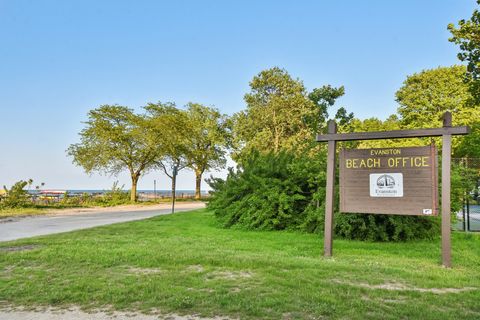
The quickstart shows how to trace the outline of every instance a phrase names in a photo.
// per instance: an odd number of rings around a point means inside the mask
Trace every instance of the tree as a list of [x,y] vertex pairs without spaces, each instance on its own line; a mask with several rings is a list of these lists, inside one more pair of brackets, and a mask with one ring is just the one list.
[[195,103],[189,103],[185,112],[187,117],[189,148],[187,155],[187,159],[188,167],[194,171],[196,183],[195,192],[195,198],[200,200],[201,194],[201,188],[202,176],[206,170],[216,169],[225,167],[226,161],[225,155],[229,142],[229,125],[227,116],[220,113],[217,109],[211,108]]
[[135,114],[132,109],[124,106],[114,105],[103,105],[88,112],[88,120],[85,127],[80,133],[80,143],[70,145],[67,151],[68,155],[73,157],[73,163],[84,168],[87,173],[97,172],[115,175],[124,170],[129,170],[132,184],[130,198],[132,202],[137,200],[137,184],[141,175],[153,167],[158,156],[158,146],[150,136],[147,120],[144,116]]
[[471,133],[463,138],[461,142],[458,146],[455,151],[455,156],[459,158],[468,158],[466,157],[475,158],[480,158],[480,121],[471,125]]
[[[448,40],[458,45],[460,50],[457,56],[460,61],[467,62],[466,76],[466,80],[469,81],[471,91],[476,100],[480,101],[480,19],[480,13],[478,9],[474,9],[471,17],[468,21],[463,19],[458,22],[458,27],[451,23],[447,26],[452,35],[452,37]],[[480,0],[477,0],[477,4],[480,4]]]
[[[345,94],[345,90],[343,86],[336,88],[329,85],[325,85],[321,87],[313,89],[311,93],[308,94],[309,99],[314,103],[316,112],[314,113],[314,117],[308,121],[310,124],[313,132],[316,133],[322,132],[325,128],[329,115],[329,109],[335,105],[337,99]],[[348,113],[344,107],[340,107],[335,114],[335,119],[337,120],[340,127],[346,126],[354,117],[353,113]]]
[[309,139],[313,139],[312,132],[307,121],[317,115],[313,102],[308,98],[306,89],[301,81],[290,76],[286,70],[275,67],[263,71],[256,75],[250,83],[250,92],[246,94],[244,98],[247,105],[246,110],[238,113],[234,116],[235,120],[234,130],[236,147],[236,153],[234,157],[239,160],[253,150],[267,153],[271,151],[277,153],[281,150],[288,150],[293,148]]
[[172,203],[174,207],[176,192],[176,180],[178,173],[188,165],[187,156],[189,149],[189,128],[188,119],[184,111],[177,108],[174,103],[163,103],[159,102],[155,104],[151,103],[147,104],[144,108],[147,112],[147,116],[151,127],[152,135],[157,137],[159,151],[155,160],[156,167],[163,171],[167,177],[171,179]]
[[[425,70],[407,77],[402,86],[396,93],[396,99],[399,104],[398,110],[402,126],[407,128],[442,127],[442,117],[445,111],[451,111],[454,116],[453,121],[453,125],[473,125],[480,117],[480,109],[478,105],[472,104],[472,95],[467,84],[463,81],[464,75],[466,70],[464,66],[454,66],[450,67],[440,67],[435,69]],[[454,153],[455,153],[462,138],[454,138]]]

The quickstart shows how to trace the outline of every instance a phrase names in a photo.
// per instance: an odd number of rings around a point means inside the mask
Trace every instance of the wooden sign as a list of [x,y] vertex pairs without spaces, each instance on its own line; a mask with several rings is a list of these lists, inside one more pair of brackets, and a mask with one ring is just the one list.
[[350,213],[365,213],[411,215],[425,215],[430,216],[438,214],[438,197],[437,193],[438,183],[436,149],[434,145],[425,147],[362,149],[341,149],[340,154],[340,211]]
[[[385,156],[394,156],[392,160],[374,160],[384,155],[378,154],[363,155],[363,159],[349,162],[350,169],[355,169],[352,180],[359,174],[358,180],[350,186],[350,178],[344,178],[345,171],[342,175],[344,182],[340,187],[340,191],[346,186],[342,199],[353,198],[340,205],[343,211],[377,213],[382,213],[401,214],[417,215],[417,209],[422,209],[422,215],[429,215],[429,204],[431,199],[432,215],[437,213],[436,187],[437,175],[436,169],[435,150],[430,153],[430,158],[424,161],[424,157],[428,157],[428,153],[415,154],[416,151],[408,151],[403,148],[389,148],[383,150],[404,150],[403,155],[387,154]],[[442,240],[442,264],[446,267],[451,267],[450,217],[451,213],[450,189],[451,177],[451,145],[452,135],[464,135],[469,133],[469,128],[465,126],[452,127],[452,115],[447,110],[443,117],[443,127],[408,130],[399,130],[372,132],[337,133],[336,121],[328,120],[328,134],[317,135],[317,142],[328,142],[326,182],[324,243],[324,256],[332,257],[333,232],[335,191],[336,145],[337,141],[372,140],[442,136],[442,205],[441,209],[442,224],[441,228]],[[428,170],[430,164],[432,189],[428,188],[426,181],[430,178],[423,176]],[[359,210],[351,206],[351,201],[366,205]],[[368,174],[368,178],[358,170],[378,170]],[[363,198],[375,202],[376,206],[362,202]],[[374,210],[381,202],[381,212]],[[417,188],[415,181],[422,185],[426,188]],[[413,208],[409,201],[414,201],[417,207]],[[358,190],[348,188],[361,185]],[[342,162],[342,166],[347,166],[347,162]],[[371,150],[381,150],[383,149],[367,149]],[[432,190],[430,196],[428,190]],[[372,160],[367,160],[373,156]]]

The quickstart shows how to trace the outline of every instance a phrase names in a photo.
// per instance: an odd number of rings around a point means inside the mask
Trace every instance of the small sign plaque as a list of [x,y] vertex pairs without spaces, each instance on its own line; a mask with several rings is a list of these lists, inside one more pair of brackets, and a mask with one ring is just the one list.
[[367,149],[344,149],[340,151],[340,212],[415,215],[434,215],[438,214],[437,185],[437,170],[436,149],[433,145],[425,147],[391,148]]
[[370,174],[370,197],[403,197],[403,177],[402,173],[380,173],[378,174]]

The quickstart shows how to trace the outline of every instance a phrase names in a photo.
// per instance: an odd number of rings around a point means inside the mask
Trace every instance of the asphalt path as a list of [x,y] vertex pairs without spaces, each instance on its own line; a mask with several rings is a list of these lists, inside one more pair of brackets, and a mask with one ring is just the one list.
[[[0,220],[0,241],[7,241],[38,236],[65,232],[124,222],[144,219],[171,213],[171,208],[166,209],[151,209],[130,211],[92,212],[86,213],[66,214],[64,215],[60,214],[49,216],[36,216],[14,219],[10,221],[4,221]],[[204,203],[186,203],[182,204],[178,203],[176,207],[176,212],[196,209],[205,207]]]

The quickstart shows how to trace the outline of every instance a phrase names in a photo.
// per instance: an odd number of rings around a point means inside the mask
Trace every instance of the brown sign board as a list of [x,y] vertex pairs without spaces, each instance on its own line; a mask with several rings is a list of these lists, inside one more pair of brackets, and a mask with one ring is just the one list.
[[420,215],[429,216],[438,214],[438,180],[437,151],[433,145],[424,147],[388,148],[364,149],[341,149],[340,154],[340,211],[347,213],[364,213],[410,215]]

